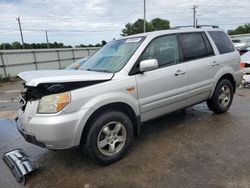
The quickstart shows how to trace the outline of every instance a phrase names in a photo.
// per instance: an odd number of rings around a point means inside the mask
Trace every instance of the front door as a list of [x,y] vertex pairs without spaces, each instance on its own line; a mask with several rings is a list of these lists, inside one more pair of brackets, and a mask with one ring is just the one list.
[[179,56],[179,50],[176,35],[166,35],[155,39],[148,45],[146,49],[140,57],[139,61],[149,59],[157,59],[159,65],[158,69],[150,71],[145,72],[141,74],[136,75],[137,86],[139,102],[141,113],[141,120],[145,121],[179,109],[185,107],[186,105],[185,99],[187,98],[187,81],[186,66],[184,63],[180,63]]

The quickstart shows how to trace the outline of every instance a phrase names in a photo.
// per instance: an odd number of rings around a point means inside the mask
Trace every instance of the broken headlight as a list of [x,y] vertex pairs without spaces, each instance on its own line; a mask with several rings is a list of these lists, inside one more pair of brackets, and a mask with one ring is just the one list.
[[60,111],[70,103],[71,97],[70,92],[63,92],[65,93],[61,93],[50,95],[45,96],[41,98],[39,104],[38,109],[38,113],[55,113]]

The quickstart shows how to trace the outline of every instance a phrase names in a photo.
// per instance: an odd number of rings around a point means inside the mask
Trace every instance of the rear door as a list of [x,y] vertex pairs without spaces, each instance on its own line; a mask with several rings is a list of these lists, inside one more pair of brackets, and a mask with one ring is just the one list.
[[175,110],[182,108],[186,106],[187,92],[187,82],[186,67],[184,63],[180,63],[179,53],[179,49],[176,35],[165,35],[152,40],[143,53],[139,59],[138,63],[143,60],[150,59],[157,59],[159,64],[158,69],[146,72],[142,74],[136,74],[137,87],[138,93],[139,103],[141,111],[141,120],[144,121],[154,118]]
[[238,71],[239,71],[240,67],[239,68],[240,58],[238,50],[237,52],[232,42],[228,36],[224,31],[208,31],[209,35],[211,36],[212,40],[215,44],[216,47],[218,51],[218,53],[216,56],[217,68],[219,69],[224,67],[228,67],[233,69],[235,72]]
[[211,45],[205,33],[206,32],[194,32],[190,33],[183,33],[179,34],[180,45],[182,46],[183,60],[185,65],[186,63],[187,71],[188,87],[189,99],[187,100],[187,104],[190,105],[200,102],[207,99],[211,91],[213,84],[215,76],[218,70],[217,62],[216,61],[216,57]]

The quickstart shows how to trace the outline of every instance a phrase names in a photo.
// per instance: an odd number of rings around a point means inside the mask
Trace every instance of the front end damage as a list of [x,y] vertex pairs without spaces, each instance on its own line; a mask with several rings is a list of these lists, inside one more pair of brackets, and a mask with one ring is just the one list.
[[79,119],[81,119],[84,110],[80,109],[72,112],[72,114],[67,114],[61,110],[74,100],[71,97],[71,93],[78,89],[90,86],[111,80],[114,74],[108,73],[103,73],[87,71],[66,71],[56,70],[54,71],[34,71],[21,73],[18,75],[24,82],[24,89],[21,93],[20,106],[16,120],[16,125],[19,131],[26,141],[38,146],[53,149],[60,149],[74,147],[75,145],[74,140],[76,127],[78,126]]
[[17,75],[26,83],[24,85],[25,89],[21,97],[22,97],[21,102],[22,108],[24,111],[27,101],[32,101],[40,99],[44,96],[49,95],[65,92],[89,86],[103,82],[108,81],[112,79],[115,73],[98,72],[94,71],[78,70],[43,70],[39,71],[34,71],[22,72]]
[[66,92],[69,91],[89,86],[103,82],[109,80],[96,80],[94,81],[87,81],[75,82],[55,83],[42,83],[36,86],[27,86],[24,82],[24,90],[25,91],[21,92],[21,101],[20,99],[21,109],[23,111],[25,111],[25,108],[28,101],[32,101],[40,99],[44,96],[49,95]]

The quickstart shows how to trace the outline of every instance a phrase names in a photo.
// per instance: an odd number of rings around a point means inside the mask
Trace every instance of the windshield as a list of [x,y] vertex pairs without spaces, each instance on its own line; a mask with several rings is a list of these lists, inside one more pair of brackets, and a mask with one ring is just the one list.
[[142,37],[136,37],[132,38],[129,38],[125,39],[115,40],[107,44],[87,60],[79,69],[84,70],[92,71],[109,72],[118,72],[128,61],[140,45],[142,43],[143,39]]
[[75,70],[79,69],[80,66],[87,61],[88,57],[88,56],[84,58],[82,58],[80,59],[71,64],[64,69],[68,70]]

